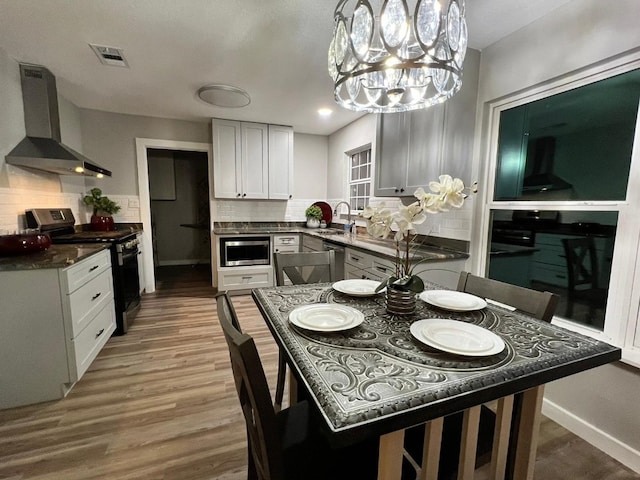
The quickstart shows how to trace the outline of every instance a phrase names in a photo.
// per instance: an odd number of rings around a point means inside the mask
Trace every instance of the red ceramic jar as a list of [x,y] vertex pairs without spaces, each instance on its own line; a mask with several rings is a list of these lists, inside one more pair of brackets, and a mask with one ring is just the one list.
[[111,231],[115,229],[114,218],[111,216],[93,214],[91,218],[91,229],[94,231]]

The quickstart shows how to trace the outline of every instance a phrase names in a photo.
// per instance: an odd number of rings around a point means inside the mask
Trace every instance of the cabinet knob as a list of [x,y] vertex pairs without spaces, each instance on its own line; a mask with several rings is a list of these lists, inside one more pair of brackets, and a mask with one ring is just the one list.
[[237,197],[241,197],[241,194],[239,193],[237,193]]
[[400,191],[398,190],[400,189],[396,188],[394,189],[395,193],[398,193]]
[[290,193],[289,198],[290,199],[292,199],[292,195]]
[[406,190],[403,188],[401,188],[400,191],[402,193]]
[[246,193],[242,194],[243,199],[245,196],[246,198]]

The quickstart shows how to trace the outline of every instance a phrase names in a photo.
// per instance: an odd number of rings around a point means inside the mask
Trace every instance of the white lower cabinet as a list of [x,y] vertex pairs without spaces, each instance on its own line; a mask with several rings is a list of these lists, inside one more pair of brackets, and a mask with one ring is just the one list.
[[0,341],[0,408],[8,408],[62,398],[83,375],[116,328],[113,295],[110,254],[108,250],[103,250],[67,268],[36,269],[0,272],[0,302],[3,306]]
[[273,286],[274,285],[273,276],[273,267],[270,265],[262,267],[230,267],[218,269],[218,287],[219,291],[232,290],[239,290]]
[[[376,256],[372,254],[362,252],[358,250],[347,248],[345,254],[345,279],[366,279],[382,281],[395,274],[395,264],[393,260]],[[460,272],[465,269],[466,259],[439,260],[425,262],[416,268],[416,273],[424,280],[432,282],[447,288],[456,289]]]

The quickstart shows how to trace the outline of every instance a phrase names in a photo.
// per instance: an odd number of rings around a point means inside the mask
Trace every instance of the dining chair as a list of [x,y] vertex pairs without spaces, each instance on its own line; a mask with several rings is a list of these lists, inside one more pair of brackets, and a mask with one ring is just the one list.
[[597,253],[593,237],[578,237],[574,238],[563,238],[562,242],[567,265],[568,288],[567,293],[568,298],[566,314],[569,318],[573,316],[573,306],[576,301],[586,303],[591,311],[596,308],[604,308],[606,304],[607,289],[599,287],[599,270]]
[[218,318],[228,347],[235,384],[246,425],[248,449],[248,480],[291,480],[308,479],[312,480],[341,479],[350,480],[357,479],[372,480],[377,477],[378,443],[377,437],[345,448],[332,448],[321,434],[319,414],[306,400],[277,412],[272,404],[268,385],[255,343],[251,336],[242,332],[237,316],[227,291],[216,294]]
[[466,272],[461,272],[456,290],[477,296],[485,299],[489,299],[512,307],[535,318],[548,322],[551,321],[559,300],[559,295],[547,291],[543,292],[487,278],[476,276]]
[[[336,281],[335,252],[332,250],[315,252],[278,252],[274,254],[274,265],[276,276],[276,286],[286,285],[285,276],[295,285],[327,281],[332,282]],[[274,405],[279,410],[282,405],[286,375],[286,363],[284,354],[280,351],[278,362],[278,372]],[[290,390],[290,402],[293,398],[293,386]]]
[[[456,290],[501,303],[535,318],[547,322],[551,322],[559,300],[559,295],[549,292],[543,292],[487,278],[476,276],[468,272],[461,272]],[[458,460],[460,452],[464,418],[462,411],[448,416],[444,419],[442,436],[438,480],[452,480],[456,478],[458,467]],[[493,452],[496,421],[496,413],[486,405],[481,406],[478,428],[476,458],[475,466],[477,468],[489,462]],[[513,415],[510,430],[510,438],[515,438],[519,416],[521,398],[517,395],[514,399]],[[414,427],[408,430],[405,448],[415,448],[416,439],[423,435],[424,427]],[[410,453],[416,460],[420,459],[420,453],[412,449]],[[511,464],[514,460],[510,457],[507,462]],[[509,478],[508,471],[505,478]]]
[[279,286],[285,285],[285,274],[294,285],[313,283],[317,283],[325,281],[335,281],[336,270],[335,265],[335,253],[332,249],[327,251],[311,252],[297,252],[293,253],[279,252],[274,254],[274,263],[276,275],[276,284]]

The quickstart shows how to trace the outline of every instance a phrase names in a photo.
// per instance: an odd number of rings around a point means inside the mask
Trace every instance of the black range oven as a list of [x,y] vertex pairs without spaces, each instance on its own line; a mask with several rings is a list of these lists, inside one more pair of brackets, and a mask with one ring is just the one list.
[[121,335],[126,333],[140,307],[138,259],[139,252],[137,235],[132,229],[109,231],[78,231],[74,228],[75,220],[71,209],[32,209],[26,211],[27,224],[28,228],[37,228],[44,233],[48,233],[53,244],[103,243],[109,245],[111,255],[116,321],[117,326],[115,334]]

